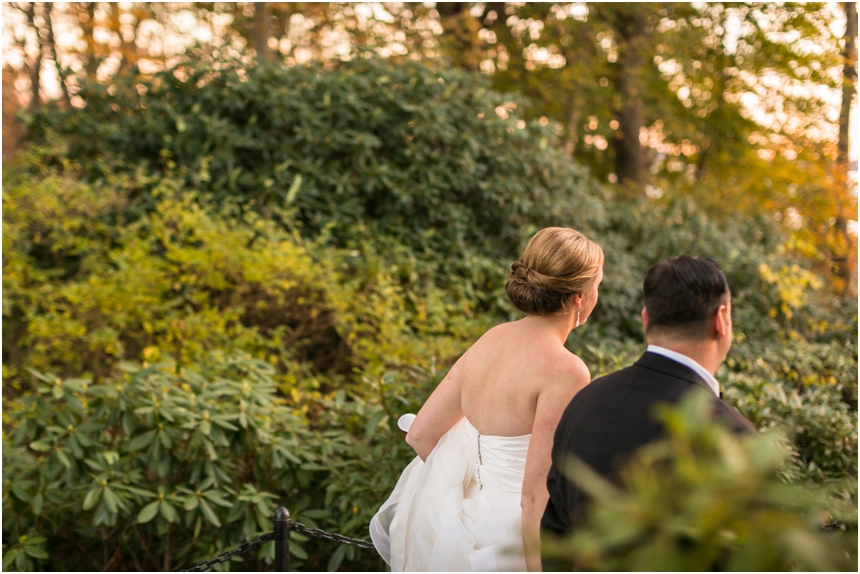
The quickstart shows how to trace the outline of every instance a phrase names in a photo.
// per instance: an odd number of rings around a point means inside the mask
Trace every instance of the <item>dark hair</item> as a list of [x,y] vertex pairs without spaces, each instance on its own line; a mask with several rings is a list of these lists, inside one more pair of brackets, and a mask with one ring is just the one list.
[[717,264],[711,259],[684,255],[663,260],[650,269],[644,280],[644,302],[648,318],[646,333],[661,331],[696,339],[705,338],[709,334],[710,322],[719,307],[727,302],[730,295],[728,283],[725,276]]
[[577,231],[569,228],[550,227],[537,232],[529,241],[521,258],[512,264],[505,290],[510,301],[517,309],[526,314],[545,315],[567,310],[571,294],[585,292],[597,278],[604,262],[604,255],[600,246]]

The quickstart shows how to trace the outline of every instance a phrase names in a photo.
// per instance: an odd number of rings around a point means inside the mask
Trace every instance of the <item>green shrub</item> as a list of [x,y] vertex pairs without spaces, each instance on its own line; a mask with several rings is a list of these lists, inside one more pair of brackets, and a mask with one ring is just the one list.
[[51,173],[41,179],[8,180],[4,192],[4,382],[24,390],[22,365],[67,376],[106,376],[118,361],[170,357],[181,365],[216,349],[242,349],[279,366],[286,387],[292,390],[301,376],[304,385],[316,385],[350,374],[355,366],[379,370],[402,361],[425,363],[433,356],[449,356],[461,350],[457,342],[476,335],[475,320],[450,313],[457,302],[432,287],[405,295],[397,275],[405,270],[387,259],[373,245],[357,242],[344,249],[328,248],[324,236],[310,242],[253,212],[227,208],[210,209],[197,202],[194,194],[177,191],[171,179],[157,182],[155,210],[126,225],[109,225],[122,195],[109,185],[91,186]]
[[[4,441],[4,513],[7,532],[18,530],[21,536],[34,529],[49,538],[53,568],[101,569],[100,539],[113,551],[117,543],[126,544],[138,569],[173,568],[267,530],[276,504],[311,476],[302,476],[301,464],[314,460],[307,423],[276,396],[271,366],[243,356],[213,357],[200,373],[186,368],[178,373],[175,365],[124,366],[125,374],[97,384],[85,379],[61,379],[34,372],[40,383],[36,391],[6,406],[5,421],[14,429]],[[70,548],[83,544],[95,550],[88,564],[64,562]]]
[[837,388],[824,386],[811,386],[801,392],[787,385],[776,384],[746,376],[735,376],[726,392],[726,400],[735,406],[760,429],[774,428],[783,430],[792,437],[799,459],[801,477],[819,482],[840,482],[858,473],[857,413],[849,409]]
[[[288,507],[294,519],[313,527],[321,525],[355,536],[366,537],[366,527],[378,501],[414,453],[393,429],[398,414],[415,409],[425,397],[427,374],[417,370],[387,374],[376,380],[367,379],[368,396],[349,399],[343,391],[324,401],[310,403],[315,412],[304,412],[306,404],[285,400],[277,391],[274,368],[243,353],[213,354],[202,364],[179,369],[170,362],[140,367],[124,362],[119,372],[97,384],[85,379],[62,379],[34,372],[40,383],[33,393],[6,403],[4,416],[3,481],[4,541],[19,540],[19,550],[10,542],[4,549],[4,568],[13,565],[18,569],[112,569],[122,564],[142,570],[179,569],[271,530],[273,512],[280,504]],[[318,560],[333,553],[335,546],[294,534],[291,545],[294,566],[301,567],[311,551],[311,570],[327,566]],[[266,544],[241,567],[262,570],[273,560],[274,545]],[[349,551],[345,557],[376,565],[375,553]]]
[[[520,248],[523,228],[563,221],[580,228],[601,219],[608,191],[591,180],[587,171],[567,158],[553,143],[553,132],[534,123],[520,129],[513,111],[522,99],[492,91],[486,78],[454,69],[438,70],[416,62],[397,64],[385,59],[358,59],[338,64],[332,71],[322,65],[255,67],[203,55],[187,57],[180,65],[146,79],[129,73],[110,86],[87,82],[79,95],[87,107],[66,111],[55,105],[43,106],[28,119],[28,138],[43,145],[59,134],[63,142],[60,154],[85,166],[90,181],[105,177],[105,162],[112,162],[112,170],[141,170],[161,176],[178,172],[184,185],[220,202],[230,200],[251,204],[267,214],[267,206],[293,204],[306,232],[318,233],[328,225],[339,240],[356,224],[367,225],[373,233],[396,237],[416,252],[427,250],[444,255],[470,253],[512,256]],[[151,201],[149,189],[143,188],[141,202]]]

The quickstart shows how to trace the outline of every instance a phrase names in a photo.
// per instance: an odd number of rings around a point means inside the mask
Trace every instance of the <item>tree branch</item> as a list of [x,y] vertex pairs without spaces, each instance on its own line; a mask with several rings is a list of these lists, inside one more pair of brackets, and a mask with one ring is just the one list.
[[52,22],[53,7],[53,3],[46,3],[44,17],[47,30],[47,41],[54,61],[61,87],[63,96],[63,101],[67,108],[71,107],[70,96],[66,82],[65,75],[60,62],[58,56]]

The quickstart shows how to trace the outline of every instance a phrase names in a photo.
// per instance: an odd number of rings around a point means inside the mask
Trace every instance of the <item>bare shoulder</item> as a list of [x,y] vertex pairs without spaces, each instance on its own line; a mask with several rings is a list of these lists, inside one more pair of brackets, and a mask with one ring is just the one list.
[[520,328],[517,324],[517,322],[503,322],[488,329],[478,340],[497,337],[499,336],[504,337],[516,336],[518,333]]
[[535,421],[533,425],[533,434],[542,427],[546,432],[545,436],[552,437],[565,409],[576,395],[590,383],[590,372],[584,361],[565,348],[554,354],[549,371],[543,381],[536,397],[536,408]]
[[490,328],[481,335],[461,356],[459,362],[463,363],[468,362],[470,358],[476,355],[482,355],[487,352],[497,349],[499,340],[503,339],[509,336],[510,329],[507,324],[501,324]]
[[566,349],[560,349],[548,363],[550,370],[549,384],[553,387],[561,386],[566,389],[571,389],[575,392],[588,384],[591,380],[591,375],[587,365],[581,358]]

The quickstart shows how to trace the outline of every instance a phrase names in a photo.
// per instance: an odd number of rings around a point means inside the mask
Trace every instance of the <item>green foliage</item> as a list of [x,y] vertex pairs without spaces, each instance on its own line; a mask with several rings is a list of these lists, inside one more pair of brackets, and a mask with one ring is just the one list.
[[[414,383],[428,377],[421,370],[388,374],[369,384],[376,398],[358,397],[349,402],[342,391],[329,400],[309,403],[321,412],[304,413],[303,405],[284,399],[277,391],[274,368],[243,353],[211,354],[202,365],[179,369],[171,362],[142,367],[123,362],[120,372],[96,385],[87,379],[60,379],[32,371],[40,383],[33,393],[6,404],[5,423],[12,431],[4,440],[3,488],[4,538],[21,537],[4,552],[4,567],[13,563],[18,570],[33,570],[32,559],[49,560],[53,568],[99,569],[102,551],[111,553],[121,543],[126,559],[142,570],[183,567],[270,530],[274,509],[283,503],[289,506],[293,518],[315,528],[319,523],[362,538],[374,506],[413,453],[393,429],[398,413],[417,408],[423,398]],[[298,567],[311,552],[318,557],[332,550],[295,535],[290,548]],[[271,543],[246,559],[250,568],[260,570],[274,558]],[[89,548],[85,563],[66,562],[73,548]],[[41,545],[48,538],[50,554]]]
[[253,212],[234,209],[212,210],[198,204],[193,194],[177,192],[173,180],[159,180],[155,192],[159,197],[153,211],[126,225],[109,226],[104,222],[117,216],[115,206],[122,205],[122,195],[108,184],[92,187],[53,173],[41,179],[8,180],[4,192],[4,289],[4,318],[15,326],[4,334],[4,347],[10,351],[4,362],[5,381],[23,390],[21,365],[70,375],[106,376],[120,359],[171,357],[180,365],[214,349],[243,349],[278,365],[289,375],[283,381],[292,387],[306,366],[331,374],[349,374],[351,367],[417,357],[417,342],[406,326],[408,320],[419,336],[429,329],[436,333],[435,344],[422,343],[428,354],[453,352],[444,333],[451,332],[456,340],[474,334],[474,328],[460,319],[446,320],[449,309],[431,289],[415,318],[405,316],[406,301],[394,271],[369,244],[346,250],[325,248],[325,237],[310,242]]
[[149,78],[129,74],[109,87],[89,82],[78,95],[87,103],[83,111],[47,105],[30,116],[28,138],[37,143],[49,142],[55,133],[64,137],[63,155],[86,166],[89,179],[103,177],[107,157],[115,169],[162,174],[178,172],[183,184],[221,202],[229,198],[254,205],[268,215],[267,206],[292,204],[307,231],[317,233],[329,224],[339,240],[354,224],[366,224],[372,232],[399,238],[416,252],[503,254],[510,257],[519,248],[524,226],[544,226],[572,214],[569,205],[576,204],[579,213],[569,224],[580,226],[601,216],[600,192],[584,169],[566,159],[556,146],[549,145],[552,133],[536,123],[517,126],[517,118],[495,112],[514,103],[490,89],[484,78],[457,70],[438,71],[417,63],[396,64],[380,59],[345,61],[331,71],[320,65],[285,67],[248,67],[237,61],[215,60],[202,55]]
[[732,377],[732,382],[726,394],[726,400],[735,406],[760,429],[775,428],[785,429],[792,437],[798,451],[801,477],[819,482],[838,482],[857,474],[857,414],[845,402],[839,388],[813,386],[800,392],[786,385],[775,384],[746,376]]
[[[545,545],[549,561],[569,560],[590,570],[629,571],[777,571],[792,570],[857,571],[857,511],[852,502],[821,489],[808,490],[782,481],[778,474],[787,463],[785,443],[771,432],[737,439],[707,416],[707,397],[693,394],[676,409],[663,408],[661,415],[671,434],[666,440],[645,446],[622,472],[623,491],[607,481],[580,462],[571,461],[569,476],[593,498],[586,526],[574,533],[570,539]],[[824,533],[815,530],[830,519],[838,519],[846,528]]]
[[41,546],[47,539],[39,536],[31,537],[25,534],[19,537],[17,544],[11,545],[9,549],[3,552],[3,570],[9,570],[14,564],[14,568],[19,571],[35,571],[33,558],[44,559],[50,558],[48,554]]
[[[24,524],[66,524],[65,530],[44,525],[41,532],[51,535],[53,559],[63,561],[61,547],[75,543],[95,544],[107,528],[119,530],[119,539],[133,546],[138,568],[157,569],[169,537],[174,537],[175,559],[185,560],[225,547],[268,530],[277,497],[269,491],[289,491],[302,473],[301,465],[314,458],[308,451],[307,425],[276,396],[271,366],[244,356],[213,357],[200,373],[187,369],[178,374],[174,365],[153,365],[142,369],[123,364],[125,374],[96,385],[86,379],[63,380],[32,371],[41,383],[35,392],[7,406],[6,419],[16,428],[4,442],[4,515],[24,518]],[[163,547],[163,552],[147,557],[146,547]]]

